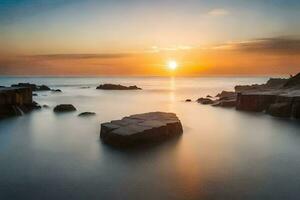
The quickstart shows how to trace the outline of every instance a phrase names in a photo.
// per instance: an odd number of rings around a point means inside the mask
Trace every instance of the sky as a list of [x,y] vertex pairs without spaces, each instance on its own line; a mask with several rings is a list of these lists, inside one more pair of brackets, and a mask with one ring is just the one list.
[[[294,74],[300,71],[300,1],[296,0],[189,0],[182,1],[176,0],[111,0],[107,1],[95,0],[0,0],[0,75],[103,75],[162,76],[176,73],[178,76],[235,75],[253,75]],[[167,64],[170,60],[176,61],[179,65],[175,72],[168,69]]]

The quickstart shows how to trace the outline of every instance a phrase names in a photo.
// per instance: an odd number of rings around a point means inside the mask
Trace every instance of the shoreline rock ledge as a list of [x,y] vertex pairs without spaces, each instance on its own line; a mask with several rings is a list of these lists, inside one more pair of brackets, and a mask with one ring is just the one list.
[[176,114],[172,113],[158,112],[148,112],[150,113],[137,114],[122,118],[121,120],[116,120],[109,122],[101,124],[100,139],[105,143],[118,147],[129,147],[138,146],[151,143],[160,142],[173,137],[181,135],[183,131],[182,125]]

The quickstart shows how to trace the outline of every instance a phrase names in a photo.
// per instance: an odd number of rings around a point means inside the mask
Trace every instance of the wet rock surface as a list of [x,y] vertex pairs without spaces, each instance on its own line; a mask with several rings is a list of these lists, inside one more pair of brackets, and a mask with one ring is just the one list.
[[133,115],[126,117],[120,120],[116,120],[109,122],[101,124],[100,138],[103,142],[114,146],[121,147],[126,147],[139,146],[144,144],[156,142],[160,142],[172,137],[180,135],[183,133],[182,125],[176,114],[172,113],[158,112],[152,112],[146,113]]
[[61,104],[59,105],[58,105],[55,107],[53,111],[56,112],[67,112],[76,111],[76,108],[71,104]]
[[125,86],[118,84],[103,84],[99,85],[96,89],[109,90],[140,90],[142,89],[136,86],[137,85],[129,86]]

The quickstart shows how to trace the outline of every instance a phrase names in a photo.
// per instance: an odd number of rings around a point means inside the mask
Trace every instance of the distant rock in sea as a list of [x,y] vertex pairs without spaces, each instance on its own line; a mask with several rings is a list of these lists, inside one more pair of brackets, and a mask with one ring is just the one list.
[[129,86],[125,86],[118,84],[103,84],[99,85],[96,89],[109,90],[140,90],[142,89],[136,86],[137,85]]
[[51,90],[48,86],[44,85],[39,85],[28,83],[17,83],[19,84],[14,84],[10,86],[13,87],[27,87],[32,89],[32,91],[49,91]]
[[71,104],[59,104],[61,105],[57,105],[54,109],[54,112],[65,112],[76,111],[76,108]]
[[96,113],[94,112],[83,112],[78,115],[79,117],[90,116],[96,115]]
[[176,114],[172,113],[158,112],[151,112],[147,113],[132,115],[124,118],[120,120],[116,120],[106,123],[101,124],[100,139],[101,137],[102,141],[108,144],[119,147],[129,147],[146,144],[146,143],[159,142],[175,136],[181,135],[183,132],[182,125]]
[[186,99],[185,102],[191,102],[193,100],[189,99]]
[[59,89],[51,89],[52,92],[56,92],[61,93],[63,91]]

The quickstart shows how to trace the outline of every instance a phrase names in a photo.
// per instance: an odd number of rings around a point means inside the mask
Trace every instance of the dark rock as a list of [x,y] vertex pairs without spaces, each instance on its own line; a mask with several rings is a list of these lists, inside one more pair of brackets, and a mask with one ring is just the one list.
[[300,88],[300,73],[296,74],[298,75],[293,76],[287,80],[287,81],[284,85],[283,87],[287,88],[294,87]]
[[196,100],[198,101],[197,102],[205,105],[209,104],[213,104],[215,102],[211,99],[207,98],[200,98]]
[[59,104],[61,105],[57,105],[54,109],[54,112],[65,112],[76,111],[76,108],[71,104]]
[[180,121],[174,113],[153,112],[141,114],[133,115],[125,117],[121,120],[117,120],[106,123],[101,124],[100,138],[106,143],[112,145],[119,147],[130,147],[155,142],[160,142],[172,137],[177,136],[182,134],[183,132],[182,126]]
[[14,84],[10,86],[13,87],[27,87],[32,89],[32,91],[47,91],[51,90],[48,86],[44,85],[39,85],[28,83],[17,83],[19,84]]
[[62,90],[58,89],[53,89],[50,91],[55,92],[62,92]]
[[189,99],[186,99],[185,102],[191,102],[193,100]]
[[40,107],[37,103],[32,101],[32,89],[30,88],[16,87],[6,87],[0,89],[0,118],[4,118],[14,116],[19,116],[36,109],[40,108]]
[[288,102],[285,102],[281,103],[275,103],[270,105],[267,111],[267,113],[273,116],[278,117],[288,118],[291,117],[292,105],[292,104]]
[[126,87],[128,86],[126,86],[114,84],[101,84],[103,85],[99,85],[96,89],[109,90],[140,90],[142,89],[136,86],[137,85],[131,86]]
[[210,95],[207,95],[206,98],[214,98]]
[[43,104],[43,108],[49,108],[49,106],[45,104],[44,106]]
[[223,107],[227,107],[227,108],[231,107],[235,107],[236,105],[236,99],[232,99],[230,100],[218,100],[213,103],[212,106]]
[[222,98],[227,97],[225,98],[234,97],[236,96],[236,93],[231,91],[222,91],[222,92],[216,95],[216,97]]
[[270,104],[275,103],[276,97],[276,95],[274,94],[260,93],[238,93],[237,98],[236,108],[237,110],[241,110],[257,112],[261,112],[268,109],[268,108]]
[[34,93],[33,92],[32,96],[38,96],[38,94]]
[[293,118],[300,119],[300,102],[297,102],[293,103],[291,114]]
[[89,116],[96,115],[96,113],[94,112],[83,112],[78,115],[78,116],[82,117],[85,116]]

